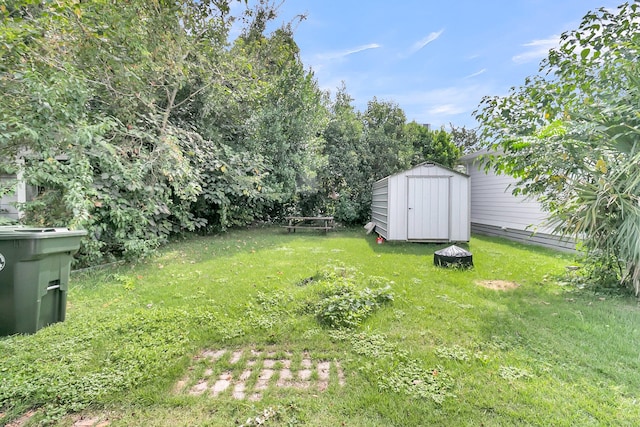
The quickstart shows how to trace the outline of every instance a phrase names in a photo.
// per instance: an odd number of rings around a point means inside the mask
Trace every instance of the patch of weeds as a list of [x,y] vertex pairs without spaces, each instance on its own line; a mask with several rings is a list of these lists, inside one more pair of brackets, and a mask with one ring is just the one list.
[[406,317],[406,312],[403,312],[405,311],[399,309],[395,309],[393,312],[395,321],[396,320],[399,321]]
[[391,282],[387,278],[379,276],[369,276],[365,279],[369,287],[374,287],[378,288],[388,286]]
[[528,371],[524,369],[510,366],[500,366],[498,373],[500,377],[506,380],[513,381],[511,380],[528,379],[533,378],[533,375]]
[[132,278],[128,276],[120,274],[114,274],[113,277],[120,285],[122,285],[125,290],[130,291],[135,289],[135,280]]
[[222,341],[227,341],[236,338],[241,337],[245,335],[245,327],[242,321],[232,319],[225,315],[219,313],[206,310],[200,310],[194,309],[193,314],[194,317],[200,325],[206,325],[209,329],[213,330],[219,334]]
[[308,329],[303,332],[302,337],[305,339],[313,338],[313,337],[317,336],[322,333],[322,330],[318,328],[310,328],[312,329]]
[[407,351],[399,348],[396,344],[388,342],[386,336],[382,334],[373,334],[362,332],[353,334],[346,330],[339,330],[330,332],[331,338],[338,341],[349,341],[352,351],[371,360],[362,364],[361,370],[370,372],[376,379],[379,390],[400,393],[419,399],[427,398],[439,404],[443,402],[447,397],[453,396],[452,391],[454,384],[453,379],[446,374],[440,366],[433,369],[425,369],[421,367],[418,361],[410,358]]
[[316,310],[316,317],[320,324],[333,328],[354,328],[360,325],[362,321],[372,314],[374,310],[378,309],[380,306],[393,300],[393,295],[390,291],[390,286],[377,289],[366,288],[360,291],[356,291],[353,286],[346,282],[342,282],[328,287],[323,293],[324,297],[318,304]]
[[303,279],[296,283],[296,286],[301,286],[299,287],[306,286],[312,283],[312,282],[316,279],[312,276]]
[[438,404],[443,403],[446,398],[455,396],[451,393],[455,382],[440,368],[428,370],[421,367],[417,361],[413,360],[407,360],[395,366],[389,373],[380,369],[377,373],[379,378],[378,382],[378,386],[381,391],[389,391],[404,394],[419,399],[429,399]]
[[321,269],[316,275],[316,278],[320,281],[334,281],[337,279],[355,279],[358,274],[358,271],[355,267],[347,266],[341,263],[336,263],[332,264],[328,264]]
[[490,358],[488,355],[479,350],[473,353],[473,358],[482,363],[485,364],[489,362]]
[[290,311],[286,304],[293,302],[293,296],[282,291],[274,291],[267,293],[259,291],[252,302],[248,302],[245,311],[246,318],[251,326],[264,330],[269,330],[282,325],[284,319],[290,316]]
[[374,359],[392,358],[405,360],[408,356],[407,352],[398,348],[397,345],[387,342],[385,335],[379,334],[358,333],[350,336],[351,346],[352,350],[357,354],[365,356]]
[[492,350],[505,351],[511,350],[510,349],[514,346],[502,338],[496,336],[492,336],[491,339],[485,346]]
[[438,298],[449,303],[458,307],[458,308],[465,309],[470,309],[474,308],[474,306],[470,304],[462,304],[451,298],[447,295],[437,295],[437,299]]
[[462,347],[455,345],[450,347],[442,346],[435,349],[435,353],[438,357],[452,360],[461,361],[466,361],[470,359],[470,356],[468,351]]
[[245,427],[266,425],[267,422],[277,417],[278,413],[273,407],[268,407],[261,411],[259,415],[248,418],[247,421],[240,425],[240,427]]
[[251,416],[243,423],[239,427],[267,426],[276,424],[281,425],[293,426],[302,424],[297,415],[299,411],[297,406],[293,403],[285,406],[280,405],[276,406],[271,406],[259,411],[258,415]]

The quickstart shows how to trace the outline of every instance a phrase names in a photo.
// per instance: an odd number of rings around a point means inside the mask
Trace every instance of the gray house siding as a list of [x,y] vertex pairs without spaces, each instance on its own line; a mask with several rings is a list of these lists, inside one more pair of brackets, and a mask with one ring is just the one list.
[[[22,212],[20,212],[16,206],[16,203],[25,203],[27,195],[27,189],[23,182],[18,181],[17,190],[12,194],[8,194],[0,198],[0,217],[8,218],[12,220],[18,220],[22,216]],[[4,184],[16,180],[16,175],[1,174],[0,177],[0,184]]]
[[575,250],[575,241],[570,238],[555,235],[547,220],[548,214],[544,212],[541,205],[536,199],[512,194],[516,181],[513,177],[506,175],[498,175],[491,170],[485,172],[482,162],[478,156],[484,153],[475,153],[463,157],[460,162],[465,165],[471,181],[471,232],[479,234],[504,237],[519,242],[544,246],[565,251]]

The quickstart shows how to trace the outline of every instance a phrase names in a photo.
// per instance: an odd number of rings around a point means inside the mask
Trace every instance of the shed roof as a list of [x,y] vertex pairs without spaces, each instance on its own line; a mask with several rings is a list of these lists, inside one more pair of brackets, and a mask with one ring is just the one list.
[[403,171],[400,171],[380,179],[376,183],[382,181],[391,177],[399,175],[411,170],[418,168],[422,166],[436,166],[458,175],[468,178],[470,176],[467,174],[448,167],[442,165],[436,162],[430,161],[426,161],[421,163]]

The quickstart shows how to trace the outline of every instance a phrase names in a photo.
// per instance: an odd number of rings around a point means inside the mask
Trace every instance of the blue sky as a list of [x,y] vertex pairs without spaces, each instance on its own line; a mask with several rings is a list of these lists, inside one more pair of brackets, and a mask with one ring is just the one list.
[[597,0],[397,0],[393,2],[386,0],[286,0],[279,10],[278,24],[290,21],[297,15],[306,14],[307,18],[295,27],[294,37],[301,50],[301,56],[305,66],[312,69],[321,88],[334,93],[343,80],[357,108],[362,111],[374,96],[379,100],[396,102],[404,111],[408,119],[438,127],[453,124],[459,126],[475,127],[476,123],[471,114],[484,95],[505,95],[511,86],[520,86],[526,77],[538,73],[539,64],[550,48],[556,46],[562,32],[578,27],[582,17],[589,11],[601,7],[614,8],[624,0]]

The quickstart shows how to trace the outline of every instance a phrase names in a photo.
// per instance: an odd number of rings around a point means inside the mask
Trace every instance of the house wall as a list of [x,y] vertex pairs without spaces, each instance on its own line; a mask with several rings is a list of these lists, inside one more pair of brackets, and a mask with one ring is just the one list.
[[[376,230],[386,227],[386,236],[379,232],[386,240],[398,240],[403,241],[408,240],[408,177],[440,177],[445,176],[450,179],[449,210],[450,215],[449,222],[449,241],[468,241],[470,235],[469,212],[469,181],[467,176],[435,164],[425,163],[403,172],[388,177],[374,184],[373,196],[372,209],[372,219],[377,225]],[[386,188],[387,198],[386,206],[387,210],[386,223],[378,223],[376,218],[382,218],[383,184]],[[377,197],[380,201],[375,201]]]
[[562,237],[553,234],[553,230],[547,221],[548,214],[544,212],[541,205],[535,198],[511,194],[517,180],[507,175],[498,175],[491,170],[485,171],[481,160],[475,155],[462,157],[461,162],[467,167],[467,173],[470,177],[471,195],[471,232],[480,234],[498,236],[525,243],[536,244],[562,250],[575,250],[575,240]]
[[[14,220],[18,220],[22,214],[15,206],[16,202],[24,203],[26,199],[26,188],[23,182],[19,181],[16,193],[6,195],[0,198],[0,216]],[[17,177],[14,175],[8,175],[4,174],[0,176],[0,183],[6,183],[10,181],[14,181]]]

